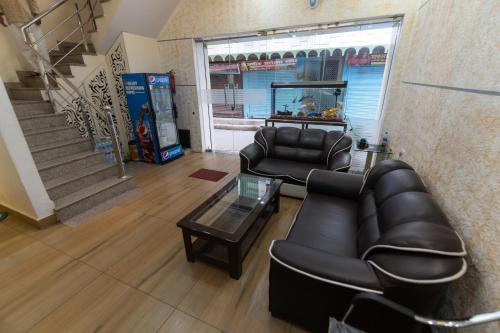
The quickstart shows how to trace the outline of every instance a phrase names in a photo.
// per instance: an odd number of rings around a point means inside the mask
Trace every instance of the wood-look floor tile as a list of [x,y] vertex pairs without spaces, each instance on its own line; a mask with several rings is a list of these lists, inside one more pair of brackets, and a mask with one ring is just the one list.
[[201,262],[192,263],[187,261],[185,256],[185,252],[182,250],[177,252],[173,259],[154,273],[139,286],[140,289],[169,304],[176,306],[185,298],[188,293],[206,271],[209,266]]
[[74,333],[83,332],[136,332],[145,333],[157,331],[173,312],[173,308],[137,290],[106,275],[101,276],[62,306],[36,325],[30,332],[70,332]]
[[288,332],[291,328],[290,324],[272,317],[268,310],[268,288],[269,258],[266,250],[253,248],[244,262],[243,274],[239,280],[231,279],[225,271],[210,269],[204,274],[182,302],[178,308],[226,332]]
[[174,224],[165,224],[158,228],[155,233],[150,236],[147,241],[137,247],[108,269],[107,272],[118,279],[136,287],[140,287],[144,284],[162,269],[170,264],[178,254],[184,251],[183,243],[179,228]]
[[261,234],[254,244],[256,246],[266,250],[270,247],[272,241],[277,240],[284,239],[290,227],[296,213],[302,201],[298,199],[285,197],[280,197],[280,211],[278,214],[274,214],[268,222]]
[[144,215],[142,213],[125,210],[120,207],[115,207],[96,216],[76,228],[67,227],[56,230],[51,234],[46,235],[40,240],[62,251],[75,258],[81,258],[96,250],[107,243],[116,239],[120,234],[123,235],[123,230],[131,224],[139,224]]
[[174,310],[176,311],[171,315],[167,321],[161,328],[158,332],[159,333],[216,333],[221,331],[209,325],[178,310]]
[[[267,249],[272,239],[281,239],[285,236],[301,201],[282,197],[280,212],[272,217],[244,261],[242,277],[238,280],[231,279],[227,272],[199,261],[192,263],[186,261],[181,231],[174,223],[239,173],[239,159],[238,155],[189,153],[182,158],[162,166],[149,166],[141,173],[139,164],[134,180],[137,186],[143,190],[140,194],[98,215],[74,229],[60,224],[41,230],[27,224],[12,215],[0,224],[0,319],[0,332],[23,332],[32,327],[34,332],[218,332],[302,332],[299,328],[271,316],[268,311],[268,286],[269,260]],[[217,183],[188,177],[201,167],[230,173]],[[176,311],[169,304],[178,307]]]
[[69,257],[52,248],[19,233],[8,241],[2,242],[0,253],[0,332],[24,332],[57,308],[87,285],[97,278],[100,272]]

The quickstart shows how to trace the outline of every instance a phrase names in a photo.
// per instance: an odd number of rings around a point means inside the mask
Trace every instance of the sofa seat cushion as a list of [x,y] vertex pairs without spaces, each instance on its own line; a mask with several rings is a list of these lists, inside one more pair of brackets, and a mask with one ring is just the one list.
[[305,185],[309,172],[313,169],[326,169],[326,165],[322,164],[307,163],[303,162],[268,158],[264,158],[254,167],[250,171],[256,174],[264,176],[278,177],[285,180],[290,180]]
[[357,202],[345,199],[314,193],[309,193],[303,202],[287,238],[287,240],[295,243],[332,254],[338,256],[357,258],[356,233],[357,235]]

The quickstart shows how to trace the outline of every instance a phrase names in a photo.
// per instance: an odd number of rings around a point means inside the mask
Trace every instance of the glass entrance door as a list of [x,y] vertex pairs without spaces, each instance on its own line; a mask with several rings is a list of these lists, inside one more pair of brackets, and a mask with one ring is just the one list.
[[[257,36],[205,42],[209,87],[206,91],[204,101],[211,110],[210,116],[214,125],[212,133],[214,151],[237,152],[252,141],[255,133],[271,115],[273,109],[285,116],[318,117],[340,110],[348,122],[348,133],[355,140],[365,137],[370,143],[377,144],[379,140],[384,95],[393,51],[398,32],[399,22],[387,22],[321,29],[291,29],[287,32],[270,32]],[[328,92],[319,93],[305,89],[290,90],[289,94],[283,92],[272,101],[271,96],[271,83],[276,82],[299,82],[304,81],[348,81],[344,99],[338,103],[334,93]],[[353,168],[362,170],[364,163],[364,153],[352,151]],[[342,127],[312,125],[309,127],[343,131]],[[279,126],[301,126],[292,124],[282,124]]]

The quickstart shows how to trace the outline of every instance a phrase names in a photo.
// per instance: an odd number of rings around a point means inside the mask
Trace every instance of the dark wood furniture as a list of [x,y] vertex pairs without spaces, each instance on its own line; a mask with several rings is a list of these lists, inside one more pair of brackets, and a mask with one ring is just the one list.
[[274,118],[270,117],[265,119],[265,126],[268,127],[269,122],[273,128],[276,123],[299,124],[300,124],[302,129],[306,129],[309,128],[309,125],[317,125],[334,126],[338,126],[343,127],[344,133],[347,129],[347,122],[335,120],[308,120],[304,119],[282,118]]
[[279,211],[279,192],[282,180],[244,174],[240,174],[177,223],[178,227],[182,229],[187,260],[193,263],[197,258],[227,269],[232,277],[238,280],[242,272],[242,262],[254,242],[273,213]]

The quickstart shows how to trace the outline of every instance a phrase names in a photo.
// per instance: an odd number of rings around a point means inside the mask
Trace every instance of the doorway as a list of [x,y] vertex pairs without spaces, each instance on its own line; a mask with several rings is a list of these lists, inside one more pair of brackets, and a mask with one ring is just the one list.
[[[384,97],[401,20],[392,20],[383,22],[350,25],[339,28],[318,29],[310,28],[290,29],[279,32],[273,31],[246,36],[198,41],[197,48],[204,50],[198,53],[198,63],[203,62],[206,73],[204,81],[200,87],[205,121],[208,125],[207,148],[218,152],[236,153],[252,142],[254,134],[271,114],[271,82],[331,81],[348,81],[342,107],[349,123],[348,132],[355,139],[366,138],[371,144],[379,141]],[[287,94],[283,94],[274,101],[276,109],[297,112]],[[364,165],[364,155],[353,151],[352,169],[361,170]],[[323,128],[327,130],[341,130],[343,129],[314,125],[310,128]]]

